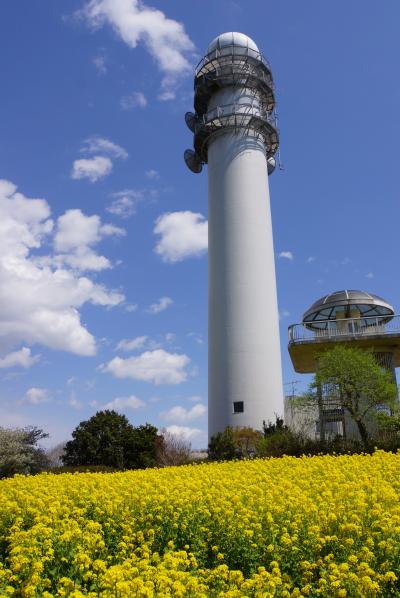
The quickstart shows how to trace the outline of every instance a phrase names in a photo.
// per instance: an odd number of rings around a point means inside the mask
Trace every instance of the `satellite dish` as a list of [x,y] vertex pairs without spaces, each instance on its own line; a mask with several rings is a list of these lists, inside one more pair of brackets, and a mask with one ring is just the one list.
[[186,149],[184,153],[184,159],[187,166],[192,172],[197,174],[201,172],[203,167],[202,164],[201,160],[198,154],[194,151],[190,149]]
[[275,158],[271,156],[267,159],[267,163],[268,175],[271,175],[274,171],[276,167],[276,162]]
[[194,133],[195,131],[195,127],[197,120],[196,115],[192,112],[187,112],[185,115],[185,121],[189,129]]

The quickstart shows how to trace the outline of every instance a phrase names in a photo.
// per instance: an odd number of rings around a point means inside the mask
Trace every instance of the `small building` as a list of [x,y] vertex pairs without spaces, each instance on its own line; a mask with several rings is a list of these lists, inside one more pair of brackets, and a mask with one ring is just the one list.
[[[301,323],[289,325],[288,349],[295,371],[299,373],[316,373],[318,365],[318,354],[340,344],[367,350],[372,350],[378,363],[392,372],[393,380],[396,384],[395,368],[400,366],[400,317],[396,315],[392,306],[379,296],[357,290],[343,290],[326,295],[314,303],[304,314]],[[293,397],[285,398],[285,419],[290,427],[298,430],[301,426],[308,436],[329,438],[340,436],[349,439],[359,439],[358,431],[354,422],[341,406],[331,390],[322,388],[320,392],[320,405],[304,410]],[[372,418],[368,425],[371,431],[374,425]],[[315,425],[314,434],[312,430],[312,419]]]

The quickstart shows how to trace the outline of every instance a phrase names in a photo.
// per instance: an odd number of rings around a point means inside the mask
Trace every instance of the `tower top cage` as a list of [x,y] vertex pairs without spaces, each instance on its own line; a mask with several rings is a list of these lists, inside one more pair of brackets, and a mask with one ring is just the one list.
[[[276,162],[274,157],[279,145],[279,137],[274,109],[275,105],[274,87],[270,65],[265,59],[254,41],[246,35],[236,32],[227,32],[216,37],[209,45],[204,56],[196,68],[194,82],[194,112],[185,113],[185,122],[194,135],[193,141],[194,149],[185,150],[184,159],[191,172],[199,173],[208,161],[208,148],[211,138],[227,131],[244,131],[262,139],[266,152],[269,175],[275,170]],[[251,92],[238,99],[232,93],[232,101],[215,100],[217,92],[231,88],[245,88]]]

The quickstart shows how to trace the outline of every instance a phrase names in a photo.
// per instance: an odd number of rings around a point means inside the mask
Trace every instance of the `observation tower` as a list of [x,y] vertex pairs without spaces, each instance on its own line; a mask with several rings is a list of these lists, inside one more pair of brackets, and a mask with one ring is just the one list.
[[229,426],[261,429],[263,420],[272,420],[283,411],[283,396],[276,283],[268,178],[275,168],[275,155],[279,142],[274,110],[275,100],[271,69],[253,40],[241,33],[231,32],[220,35],[211,42],[195,73],[194,86],[194,112],[188,112],[184,119],[194,135],[194,150],[185,150],[185,163],[196,174],[208,163],[209,238],[209,437]]
[[[343,290],[334,292],[319,299],[305,312],[301,323],[290,325],[288,330],[289,336],[288,349],[295,371],[301,373],[313,373],[317,371],[319,354],[339,344],[367,350],[372,350],[378,363],[392,372],[394,384],[396,381],[395,368],[400,366],[400,316],[395,314],[393,307],[379,296],[358,290]],[[344,435],[347,427],[347,438],[357,435],[351,420],[346,421],[346,415],[335,403],[334,397],[327,396],[324,389],[320,389],[321,401],[319,419],[321,429],[336,434]]]

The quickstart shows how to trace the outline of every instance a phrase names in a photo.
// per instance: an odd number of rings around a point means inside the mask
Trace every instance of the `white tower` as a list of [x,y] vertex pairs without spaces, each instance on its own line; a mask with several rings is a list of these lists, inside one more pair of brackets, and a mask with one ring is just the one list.
[[186,122],[194,134],[194,150],[185,150],[185,160],[191,171],[200,172],[204,163],[208,163],[209,181],[209,437],[229,426],[261,429],[263,420],[275,421],[275,414],[283,414],[283,397],[275,269],[268,178],[275,166],[274,155],[278,147],[278,134],[273,113],[275,103],[271,70],[253,40],[240,33],[225,33],[213,40],[196,70],[194,86],[195,92],[194,104],[195,113],[186,113]]

